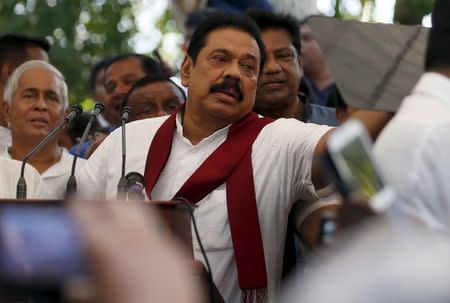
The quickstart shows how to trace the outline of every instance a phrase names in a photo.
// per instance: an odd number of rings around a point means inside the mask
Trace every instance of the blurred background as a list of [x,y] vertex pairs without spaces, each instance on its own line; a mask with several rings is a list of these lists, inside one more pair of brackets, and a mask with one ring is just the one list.
[[[204,7],[215,1],[196,0],[33,0],[1,0],[0,5],[0,34],[12,32],[44,36],[53,44],[50,53],[50,61],[63,72],[69,86],[70,100],[71,104],[80,103],[87,109],[91,107],[93,102],[89,99],[88,86],[89,71],[93,63],[106,56],[127,52],[135,52],[150,55],[157,49],[162,57],[176,72],[182,60],[182,53],[180,46],[183,40],[183,23],[187,12]],[[269,0],[275,10],[293,13],[300,19],[312,14],[322,14],[344,19],[390,23],[430,25],[430,16],[433,0]]]

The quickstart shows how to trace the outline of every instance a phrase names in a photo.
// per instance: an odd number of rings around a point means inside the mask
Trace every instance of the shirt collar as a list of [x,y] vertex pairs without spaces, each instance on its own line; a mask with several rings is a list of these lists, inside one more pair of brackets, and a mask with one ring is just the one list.
[[[227,136],[231,123],[223,128],[218,130],[209,136],[209,137],[205,138],[200,142],[196,145],[203,145],[205,141],[206,142],[210,142],[213,141],[220,140]],[[186,142],[192,145],[190,141],[183,135],[183,126],[182,124],[183,114],[181,111],[177,113],[176,120],[176,132],[175,134],[185,142]]]

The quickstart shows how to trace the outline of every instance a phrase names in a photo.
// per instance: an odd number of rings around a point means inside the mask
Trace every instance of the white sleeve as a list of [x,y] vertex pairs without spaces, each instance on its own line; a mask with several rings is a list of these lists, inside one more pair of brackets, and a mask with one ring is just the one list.
[[80,195],[91,194],[93,193],[98,194],[104,194],[107,186],[107,177],[111,146],[115,144],[113,142],[117,132],[113,132],[105,138],[106,139],[102,142],[91,156],[76,173],[77,186],[77,190]]
[[310,123],[306,123],[293,119],[280,119],[273,123],[279,122],[282,128],[278,133],[279,147],[283,156],[286,160],[286,172],[292,175],[287,177],[291,180],[291,187],[294,193],[294,200],[306,200],[317,199],[314,186],[312,182],[311,169],[315,151],[317,144],[324,134],[333,128],[327,126]]
[[[446,122],[438,125],[430,131],[425,141],[421,142],[422,151],[419,158],[416,172],[408,172],[408,168],[404,168],[404,174],[414,173],[414,177],[412,181],[411,188],[417,188],[410,195],[406,197],[407,193],[403,193],[405,196],[402,202],[408,205],[417,216],[423,219],[426,223],[435,228],[439,228],[450,229],[450,135],[450,122]],[[410,147],[414,149],[419,147]]]

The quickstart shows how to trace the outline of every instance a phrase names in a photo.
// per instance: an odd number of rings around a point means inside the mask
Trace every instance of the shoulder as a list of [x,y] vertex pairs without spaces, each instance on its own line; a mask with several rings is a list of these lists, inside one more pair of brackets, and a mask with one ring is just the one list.
[[[126,134],[128,138],[138,137],[143,135],[147,135],[152,133],[154,134],[163,123],[167,120],[169,116],[162,116],[164,117],[151,118],[134,121],[126,124]],[[122,129],[123,128],[119,127],[111,133],[108,137],[115,138],[121,138]]]

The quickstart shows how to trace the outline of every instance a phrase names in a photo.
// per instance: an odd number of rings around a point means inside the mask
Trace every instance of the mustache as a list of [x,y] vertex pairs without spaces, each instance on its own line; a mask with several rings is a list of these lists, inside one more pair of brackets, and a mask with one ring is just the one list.
[[215,84],[212,85],[209,90],[210,93],[221,92],[226,92],[226,91],[231,89],[235,91],[237,95],[239,101],[243,101],[243,93],[239,84],[239,82],[231,78],[226,78],[221,83]]

